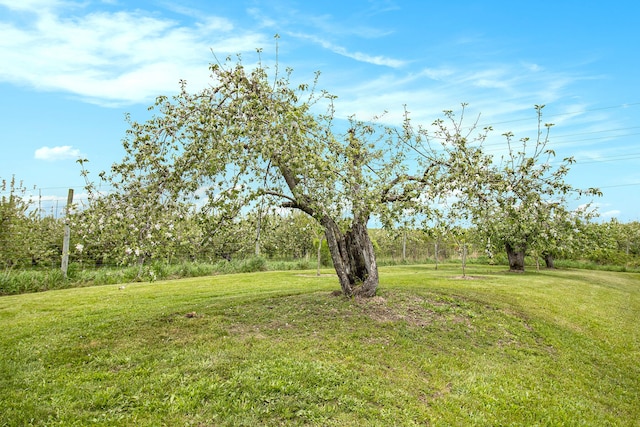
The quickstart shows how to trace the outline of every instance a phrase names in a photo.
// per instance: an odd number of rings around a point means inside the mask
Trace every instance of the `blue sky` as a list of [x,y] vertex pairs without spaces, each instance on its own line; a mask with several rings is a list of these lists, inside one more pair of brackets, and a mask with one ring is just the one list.
[[273,58],[275,33],[280,34],[279,55],[281,65],[292,67],[298,79],[310,82],[316,69],[322,72],[320,86],[338,96],[337,113],[341,118],[353,114],[364,120],[388,110],[384,121],[398,123],[405,103],[415,121],[430,123],[443,111],[469,103],[467,114],[496,129],[486,148],[498,151],[505,146],[501,134],[512,130],[518,137],[535,136],[535,104],[546,104],[544,121],[554,123],[550,145],[560,158],[573,155],[577,160],[567,180],[577,187],[600,187],[605,196],[596,200],[603,219],[616,217],[622,221],[640,220],[640,87],[638,80],[640,65],[640,3],[633,1],[486,1],[376,0],[306,1],[278,0],[188,1],[0,0],[0,178],[15,176],[43,197],[44,207],[65,203],[67,188],[73,188],[81,198],[83,182],[76,158],[87,158],[93,176],[122,158],[121,140],[127,127],[123,117],[128,111],[134,120],[144,120],[155,97],[175,93],[182,78],[195,90],[207,84],[209,62],[240,52],[247,63],[255,60],[255,48],[263,48],[267,59]]

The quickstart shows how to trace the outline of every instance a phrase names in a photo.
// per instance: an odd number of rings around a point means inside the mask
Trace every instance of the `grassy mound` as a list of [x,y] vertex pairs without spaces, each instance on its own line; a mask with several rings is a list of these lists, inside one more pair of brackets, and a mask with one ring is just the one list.
[[473,280],[462,280],[458,268],[397,266],[382,268],[380,294],[369,300],[345,299],[330,292],[338,288],[337,279],[328,273],[317,278],[309,272],[269,272],[73,289],[0,298],[0,425],[105,425],[234,425],[633,425],[640,416],[640,347],[640,274],[591,271],[550,271],[512,275],[495,268],[475,267],[468,273]]

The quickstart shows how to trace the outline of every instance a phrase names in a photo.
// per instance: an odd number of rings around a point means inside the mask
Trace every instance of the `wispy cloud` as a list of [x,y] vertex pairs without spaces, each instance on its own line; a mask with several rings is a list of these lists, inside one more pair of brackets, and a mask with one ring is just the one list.
[[[0,1],[0,8],[5,7],[23,17],[29,15],[29,25],[0,20],[0,31],[3,35],[0,50],[3,65],[0,69],[0,80],[30,86],[41,90],[66,91],[97,104],[119,104],[147,102],[159,94],[176,91],[181,78],[198,87],[204,85],[208,78],[207,63],[213,61],[211,50],[222,55],[251,51],[265,43],[265,37],[258,33],[235,28],[232,22],[224,18],[212,16],[204,17],[189,25],[138,10],[117,12],[95,11],[90,12],[70,3],[55,3],[32,0],[17,2]],[[17,18],[14,22],[24,22]]]
[[542,117],[543,123],[552,122],[557,124],[551,131],[551,141],[549,148],[556,150],[558,159],[573,155],[590,143],[586,138],[595,137],[593,144],[601,143],[602,133],[592,135],[564,136],[611,129],[612,121],[610,117],[589,112],[589,103],[568,100],[566,94],[572,92],[580,77],[567,72],[547,71],[527,64],[502,62],[494,64],[459,64],[448,62],[408,73],[403,70],[393,70],[357,81],[350,76],[342,76],[336,73],[329,75],[328,86],[338,98],[335,103],[337,115],[342,118],[355,114],[359,119],[367,120],[387,112],[380,120],[385,124],[398,125],[402,122],[405,104],[410,113],[413,123],[429,127],[435,119],[443,117],[443,110],[454,110],[459,116],[462,103],[466,103],[464,126],[469,128],[478,119],[478,133],[485,125],[494,128],[485,144],[490,154],[499,155],[504,153],[507,147],[503,133],[514,132],[516,141],[524,137],[537,138],[537,118],[534,104],[547,104]]
[[[400,68],[407,65],[408,61],[374,53],[353,50],[346,47],[344,41],[356,39],[378,39],[383,38],[394,33],[394,30],[387,29],[379,25],[370,25],[366,24],[367,19],[346,18],[327,13],[310,15],[293,8],[276,8],[269,11],[256,7],[246,10],[258,23],[261,27],[279,31],[284,35],[311,42],[333,53],[364,63],[393,68]],[[360,18],[385,13],[398,9],[394,2],[386,1],[371,2],[370,7],[362,10],[356,17]],[[277,14],[277,19],[271,18],[272,14]],[[304,26],[299,25],[304,22]]]
[[611,210],[603,212],[600,215],[601,218],[606,219],[618,217],[622,212],[619,210]]
[[368,9],[367,13],[372,15],[390,12],[391,11],[396,11],[400,9],[400,7],[395,0],[370,0]]
[[247,9],[247,13],[261,25],[267,28],[276,29],[287,28],[294,33],[296,28],[302,28],[315,34],[330,35],[335,38],[347,38],[376,39],[395,33],[392,29],[386,28],[378,23],[374,25],[366,23],[369,17],[399,9],[391,4],[378,4],[374,3],[368,8],[364,8],[358,14],[351,16],[338,15],[329,13],[317,14],[310,14],[294,8],[290,4],[277,6],[277,2],[271,2],[270,6],[252,7]]
[[51,0],[23,0],[19,1],[7,0],[0,0],[0,6],[4,6],[10,10],[21,11],[41,11],[46,10],[64,3],[63,1]]
[[[458,66],[452,64],[445,67],[424,68],[421,72],[409,74],[400,72],[391,72],[357,83],[332,81],[339,88],[333,91],[340,97],[340,110],[346,114],[356,113],[362,118],[371,117],[387,110],[401,110],[403,105],[407,106],[416,120],[432,121],[445,109],[456,109],[463,103],[469,103],[469,112],[482,113],[481,124],[494,124],[518,114],[524,117],[531,116],[531,122],[526,125],[528,129],[535,120],[533,105],[558,100],[571,81],[571,76],[543,75],[516,64],[505,64],[469,66]],[[548,91],[543,95],[539,94],[543,90]],[[507,123],[511,128],[514,123]]]
[[[462,102],[469,103],[470,114],[482,113],[481,124],[491,124],[511,119],[517,114],[532,120],[520,123],[506,123],[510,131],[528,130],[535,121],[532,105],[564,100],[566,89],[576,82],[577,76],[546,69],[543,65],[520,59],[513,62],[460,62],[436,59],[427,64],[423,58],[401,59],[360,48],[351,50],[339,37],[384,37],[386,30],[370,31],[365,24],[357,28],[323,14],[307,21],[298,11],[282,10],[275,20],[258,8],[246,10],[255,25],[251,29],[224,17],[207,15],[186,7],[168,6],[176,14],[171,18],[140,10],[113,12],[86,9],[86,4],[60,0],[0,0],[0,7],[21,18],[10,21],[0,17],[0,56],[4,65],[0,68],[0,80],[52,91],[63,91],[99,105],[120,105],[130,103],[149,103],[156,95],[176,92],[180,78],[187,80],[191,88],[203,87],[209,82],[208,62],[213,61],[210,50],[219,55],[252,52],[258,47],[273,46],[272,32],[277,26],[291,30],[282,33],[305,43],[302,49],[313,45],[360,63],[376,65],[380,68],[368,67],[368,74],[358,74],[361,67],[323,71],[323,85],[329,75],[328,89],[339,97],[337,102],[338,112],[344,117],[354,114],[365,120],[388,110],[392,112],[384,119],[397,124],[401,119],[403,105],[407,105],[415,119],[430,122],[445,109],[456,109]],[[594,126],[593,115],[576,114],[557,117],[554,122],[582,122]],[[397,8],[394,2],[381,0],[370,3],[373,11],[385,12]],[[295,23],[295,19],[306,24],[304,28]],[[583,107],[577,100],[570,105]]]
[[351,52],[345,47],[334,44],[327,40],[310,34],[296,33],[288,33],[290,36],[310,41],[318,45],[339,55],[347,57],[361,62],[394,68],[400,68],[407,64],[407,61],[392,58],[381,55],[372,55],[360,52]]
[[71,159],[75,159],[80,158],[81,154],[79,150],[74,148],[71,146],[59,146],[51,147],[45,146],[36,150],[34,154],[34,158],[39,160],[52,161],[66,160]]

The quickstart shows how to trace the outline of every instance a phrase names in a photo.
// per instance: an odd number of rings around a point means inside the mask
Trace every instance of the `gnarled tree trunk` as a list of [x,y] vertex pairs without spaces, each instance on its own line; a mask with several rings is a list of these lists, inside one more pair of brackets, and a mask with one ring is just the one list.
[[555,269],[554,261],[554,257],[553,254],[546,252],[544,254],[543,252],[544,261],[545,259],[546,268],[551,269]]
[[338,276],[343,294],[347,296],[358,296],[371,297],[375,295],[379,283],[377,265],[373,246],[367,230],[366,223],[354,221],[351,227],[345,232],[341,231],[337,224],[331,218],[324,218],[322,222],[335,269]]
[[514,272],[524,272],[524,262],[526,247],[518,248],[513,247],[509,242],[505,243],[505,247],[507,254],[510,270]]

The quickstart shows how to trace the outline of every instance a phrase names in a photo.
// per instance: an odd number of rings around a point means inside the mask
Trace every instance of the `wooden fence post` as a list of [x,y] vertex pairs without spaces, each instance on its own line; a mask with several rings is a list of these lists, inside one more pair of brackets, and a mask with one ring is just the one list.
[[65,218],[64,235],[62,255],[61,269],[64,276],[66,279],[68,270],[69,256],[70,232],[69,217],[71,206],[73,202],[73,196],[74,190],[69,188],[65,214]]

